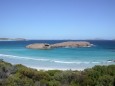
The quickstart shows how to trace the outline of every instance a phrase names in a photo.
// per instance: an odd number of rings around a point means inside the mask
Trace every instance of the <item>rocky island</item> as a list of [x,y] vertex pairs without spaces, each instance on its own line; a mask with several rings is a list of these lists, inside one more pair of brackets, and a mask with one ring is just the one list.
[[41,43],[36,43],[27,45],[26,48],[35,49],[49,49],[56,48],[65,47],[69,48],[78,47],[90,47],[94,44],[89,43],[91,42],[81,41],[67,41],[69,42],[65,42],[53,44]]
[[25,41],[27,39],[21,38],[0,38],[0,41]]

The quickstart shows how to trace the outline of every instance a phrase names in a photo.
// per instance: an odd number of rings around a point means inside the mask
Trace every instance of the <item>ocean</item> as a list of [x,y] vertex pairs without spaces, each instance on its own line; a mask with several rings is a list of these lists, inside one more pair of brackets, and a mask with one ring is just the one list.
[[[72,70],[82,70],[86,68],[90,68],[96,65],[106,65],[115,64],[115,41],[113,40],[85,40],[83,41],[87,41],[95,45],[95,46],[90,47],[72,48],[58,48],[46,50],[38,50],[28,49],[27,50],[26,45],[34,43],[47,43],[51,44],[56,43],[68,41],[71,41],[69,40],[29,40],[27,41],[0,41],[0,59],[2,59],[5,61],[9,62],[13,64],[22,64],[29,67],[34,68],[46,70],[52,69],[67,70],[71,69]],[[70,40],[73,41],[80,41],[78,40]]]

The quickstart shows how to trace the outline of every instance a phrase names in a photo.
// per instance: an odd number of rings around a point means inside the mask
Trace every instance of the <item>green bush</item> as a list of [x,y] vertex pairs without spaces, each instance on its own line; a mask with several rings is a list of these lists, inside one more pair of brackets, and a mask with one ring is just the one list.
[[88,69],[86,69],[83,71],[75,71],[69,70],[65,71],[57,70],[41,71],[38,71],[34,69],[30,68],[27,67],[20,64],[16,65],[13,65],[9,63],[5,62],[2,60],[0,60],[0,86],[114,86],[115,82],[115,65],[103,66],[96,66],[92,68]]

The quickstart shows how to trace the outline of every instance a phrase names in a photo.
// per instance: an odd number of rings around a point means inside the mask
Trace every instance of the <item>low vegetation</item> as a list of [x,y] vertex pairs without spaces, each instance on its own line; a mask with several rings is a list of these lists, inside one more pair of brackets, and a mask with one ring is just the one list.
[[59,70],[40,71],[38,71],[35,69],[29,68],[24,66],[20,64],[16,65],[13,65],[9,63],[5,62],[2,60],[0,60],[0,86],[114,86],[115,82],[115,65],[103,66],[96,66],[90,69],[86,69],[83,71],[75,71],[69,70],[65,71]]

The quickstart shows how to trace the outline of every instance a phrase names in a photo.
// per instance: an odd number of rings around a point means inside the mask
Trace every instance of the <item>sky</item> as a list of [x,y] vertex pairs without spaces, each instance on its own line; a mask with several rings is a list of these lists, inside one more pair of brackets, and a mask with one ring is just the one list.
[[11,38],[18,38],[37,39],[115,39],[115,0],[0,0],[0,38],[6,37]]

